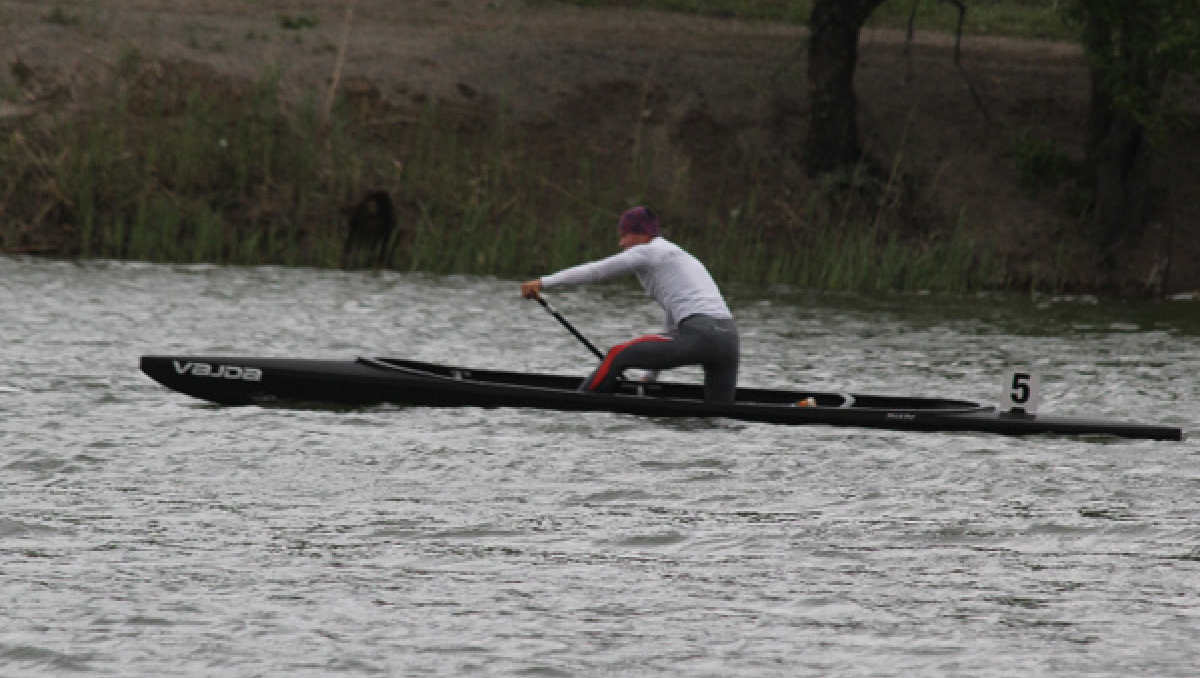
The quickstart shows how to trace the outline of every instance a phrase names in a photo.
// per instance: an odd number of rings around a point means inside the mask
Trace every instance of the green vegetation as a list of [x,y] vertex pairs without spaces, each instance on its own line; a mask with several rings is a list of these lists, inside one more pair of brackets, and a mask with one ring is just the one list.
[[1014,160],[1018,173],[1020,187],[1031,197],[1037,197],[1043,189],[1054,189],[1078,172],[1076,164],[1055,142],[1034,137],[1027,130],[1023,130],[1014,143]]
[[1067,16],[1082,30],[1084,48],[1098,83],[1099,109],[1092,112],[1104,115],[1126,116],[1145,132],[1156,146],[1163,146],[1172,130],[1195,124],[1195,110],[1188,110],[1186,102],[1190,101],[1186,88],[1170,87],[1172,76],[1200,77],[1200,3],[1192,0],[1068,0]]
[[1091,192],[1088,226],[1096,235],[1096,241],[1108,260],[1138,239],[1159,208],[1154,194],[1162,190],[1156,183],[1152,169],[1154,160],[1178,133],[1197,124],[1194,89],[1183,83],[1200,77],[1200,5],[1194,0],[1071,0],[1066,7],[1071,18],[1081,27],[1083,45],[1094,83],[1087,125],[1089,131],[1079,185]]
[[[0,167],[5,175],[0,191],[11,198],[5,201],[5,246],[17,250],[14,219],[27,232],[41,221],[56,220],[66,225],[64,252],[78,255],[168,261],[188,261],[305,263],[309,256],[301,252],[320,236],[297,226],[313,214],[308,195],[320,190],[320,152],[310,143],[293,143],[302,136],[312,137],[318,128],[311,106],[295,116],[286,116],[277,104],[275,77],[268,75],[248,92],[207,91],[187,84],[182,73],[170,73],[165,86],[151,91],[138,89],[122,78],[109,101],[79,118],[61,119],[52,131],[18,130],[0,142]],[[119,59],[122,69],[136,70],[140,57],[135,50],[126,50]],[[289,205],[283,214],[274,214],[275,204]],[[332,160],[342,146],[334,141]]]
[[227,43],[220,30],[213,27],[201,24],[190,24],[186,27],[187,45],[193,50],[206,50],[219,53],[226,51]]
[[295,16],[283,14],[277,15],[277,20],[280,27],[285,30],[303,30],[316,28],[319,23],[317,18],[311,15],[299,15]]
[[650,202],[674,217],[668,235],[699,255],[721,281],[841,289],[920,289],[962,291],[999,285],[1002,273],[997,263],[978,257],[967,228],[906,241],[880,226],[882,213],[822,204],[839,198],[816,191],[808,201],[808,218],[776,225],[758,215],[756,195],[729,198],[737,208],[707,215],[695,213],[683,174],[667,187],[656,187],[647,157],[602,173],[595,158],[579,157],[567,164],[531,157],[522,133],[500,112],[490,120],[466,119],[430,104],[417,117],[372,110],[363,102],[340,102],[327,124],[318,113],[316,94],[295,107],[282,104],[276,73],[267,73],[252,86],[238,87],[179,66],[166,69],[161,84],[138,76],[144,65],[137,49],[123,50],[111,92],[91,111],[62,116],[51,126],[28,124],[0,138],[0,251],[171,262],[260,263],[330,267],[366,264],[369,257],[343,258],[346,209],[369,190],[386,190],[396,201],[399,223],[388,268],[524,278],[615,252],[614,218],[625,205]]
[[[964,3],[967,7],[963,28],[968,35],[992,35],[1038,39],[1077,39],[1077,31],[1063,19],[1060,0],[969,0]],[[956,8],[944,0],[888,0],[876,12],[868,25],[876,27],[907,27],[914,5],[917,9],[915,27],[920,30],[951,32],[956,31],[959,13]]]
[[752,234],[754,229],[740,229],[727,225],[706,228],[704,234],[683,232],[678,238],[697,252],[720,280],[754,284],[787,285],[803,288],[870,291],[895,290],[926,290],[965,292],[996,286],[1004,275],[999,261],[977,253],[976,241],[962,228],[945,238],[935,237],[924,243],[903,242],[896,234],[885,234],[882,228],[858,224],[828,225],[797,235],[786,246]]
[[56,5],[43,16],[44,21],[51,24],[71,27],[83,25],[83,18],[80,14],[69,11],[60,5]]
[[[1078,37],[1078,30],[1063,20],[1061,0],[971,0],[967,4],[964,32],[973,35],[1000,35],[1025,38],[1052,39],[1073,39]],[[587,7],[625,6],[726,18],[807,24],[813,4],[812,0],[781,1],[777,0],[556,0]],[[917,10],[915,25],[917,29],[954,32],[958,24],[958,10],[945,0],[888,0],[872,16],[868,25],[872,27],[906,28],[915,5]]]

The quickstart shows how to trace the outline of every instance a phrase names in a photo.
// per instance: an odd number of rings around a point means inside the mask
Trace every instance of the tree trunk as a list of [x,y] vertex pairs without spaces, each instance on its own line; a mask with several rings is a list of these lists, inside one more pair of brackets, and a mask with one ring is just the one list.
[[810,175],[816,176],[856,165],[862,159],[857,120],[857,101],[854,86],[854,76],[857,64],[859,34],[863,23],[884,0],[817,0],[811,13],[808,75],[811,104],[811,126],[806,146],[806,166]]
[[1093,193],[1090,223],[1100,248],[1105,254],[1112,254],[1121,244],[1135,241],[1148,215],[1150,158],[1143,128],[1127,113],[1114,111],[1111,103],[1102,96],[1093,96],[1093,112],[1089,119],[1089,132],[1085,163],[1085,184]]
[[1142,56],[1128,44],[1132,30],[1127,26],[1118,27],[1093,14],[1085,24],[1084,43],[1089,53],[1102,58],[1093,60],[1091,104],[1087,124],[1087,144],[1080,183],[1093,194],[1089,222],[1101,252],[1109,259],[1123,246],[1135,242],[1150,214],[1152,148],[1146,128],[1132,111],[1119,105],[1114,95],[1112,79],[1096,63],[1107,64],[1108,69],[1120,69],[1129,82],[1152,100],[1160,96],[1166,77],[1153,71]]

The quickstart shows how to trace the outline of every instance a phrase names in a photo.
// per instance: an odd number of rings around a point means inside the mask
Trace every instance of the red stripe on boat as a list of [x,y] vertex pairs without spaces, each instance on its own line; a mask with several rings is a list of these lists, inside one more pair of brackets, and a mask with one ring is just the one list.
[[612,363],[618,354],[630,347],[639,343],[650,342],[668,342],[673,340],[670,337],[662,335],[645,335],[612,347],[609,351],[600,367],[587,387],[588,390],[593,390],[599,383],[603,381],[611,368]]

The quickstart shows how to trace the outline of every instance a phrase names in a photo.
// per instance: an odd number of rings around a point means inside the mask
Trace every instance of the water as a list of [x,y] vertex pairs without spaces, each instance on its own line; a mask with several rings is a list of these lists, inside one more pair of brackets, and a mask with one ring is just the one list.
[[[527,411],[380,408],[346,411],[216,408],[165,390],[139,374],[136,359],[145,352],[331,357],[386,355],[484,367],[584,374],[592,360],[587,351],[509,281],[408,275],[0,259],[0,676],[509,676],[1195,676],[1200,665],[1200,444],[932,434]],[[1200,431],[1200,307],[1194,302],[1122,304],[1081,300],[743,292],[730,295],[743,332],[743,384],[997,400],[1005,367],[1030,364],[1044,375],[1043,410],[1154,421]],[[656,327],[657,313],[635,288],[616,286],[555,294],[556,305],[599,345]]]

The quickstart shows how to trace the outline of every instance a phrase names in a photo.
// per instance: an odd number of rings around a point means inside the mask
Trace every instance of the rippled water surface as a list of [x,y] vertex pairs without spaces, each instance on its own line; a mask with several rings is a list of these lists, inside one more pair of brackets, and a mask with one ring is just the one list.
[[[585,374],[593,359],[510,281],[408,275],[0,259],[0,676],[409,676],[1196,676],[1200,629],[1200,447],[1195,443],[916,433],[509,410],[382,408],[342,411],[214,407],[165,390],[136,371],[141,353],[196,353],[313,357],[396,356],[481,367]],[[1030,364],[1045,376],[1043,410],[1167,423],[1200,433],[1200,303],[1098,303],[1084,299],[945,298],[915,295],[862,296],[734,290],[730,300],[743,332],[743,384],[997,400],[1005,367]],[[657,312],[635,287],[613,286],[561,292],[553,300],[596,343],[606,345],[657,326]]]

